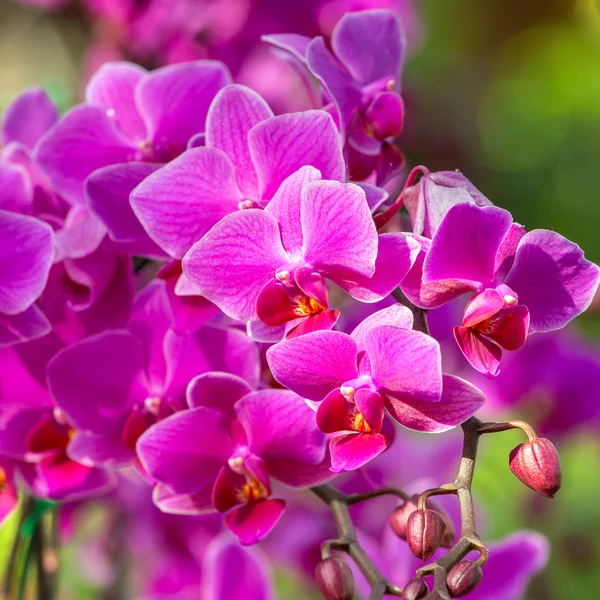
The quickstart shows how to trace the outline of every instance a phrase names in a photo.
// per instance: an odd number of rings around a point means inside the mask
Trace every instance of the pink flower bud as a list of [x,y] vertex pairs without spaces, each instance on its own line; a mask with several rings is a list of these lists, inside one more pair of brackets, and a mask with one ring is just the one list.
[[452,597],[462,597],[472,592],[481,580],[483,575],[481,567],[475,561],[463,560],[454,566],[447,575],[447,583],[448,589]]
[[560,488],[562,476],[559,456],[555,447],[547,438],[537,438],[521,444],[510,453],[509,463],[511,471],[526,485],[546,497],[552,498]]
[[406,540],[406,533],[408,520],[410,516],[417,508],[418,495],[415,495],[394,510],[390,517],[390,525],[395,534],[402,539]]
[[425,582],[422,579],[416,578],[408,582],[403,589],[402,596],[403,600],[420,600],[424,598],[429,592],[428,588]]
[[326,600],[352,600],[354,593],[354,581],[352,573],[347,564],[341,559],[331,557],[321,561],[316,568],[316,582],[321,593]]
[[446,525],[444,519],[441,514],[432,510],[427,509],[414,511],[410,516],[407,525],[407,542],[412,553],[418,558],[424,561],[429,559],[440,546],[446,530]]

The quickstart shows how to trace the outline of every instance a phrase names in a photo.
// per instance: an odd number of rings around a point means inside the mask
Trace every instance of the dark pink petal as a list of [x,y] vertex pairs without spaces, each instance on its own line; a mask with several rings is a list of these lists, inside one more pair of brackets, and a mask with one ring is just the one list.
[[530,320],[529,312],[526,306],[522,305],[509,307],[498,312],[492,319],[490,323],[477,329],[481,333],[489,337],[506,350],[514,351],[522,347],[526,340],[529,332]]
[[264,323],[272,327],[276,327],[298,318],[299,314],[299,301],[305,299],[303,294],[297,289],[290,289],[282,283],[273,278],[264,285],[257,298],[256,305],[256,312],[259,319]]
[[95,73],[90,80],[86,89],[86,101],[90,104],[100,107],[116,122],[127,138],[134,140],[143,140],[146,135],[146,128],[135,104],[135,88],[147,74],[146,70],[135,64],[126,62],[104,63]]
[[36,495],[55,500],[76,500],[103,494],[110,490],[115,484],[114,477],[108,472],[101,469],[85,466],[71,460],[64,454],[59,453],[53,456],[44,459],[35,465],[23,463],[19,467],[19,472],[25,482]]
[[120,424],[122,418],[134,404],[145,399],[144,391],[140,386],[138,379],[144,366],[144,351],[138,339],[126,331],[108,331],[96,336],[88,338],[61,351],[48,364],[48,382],[51,394],[58,405],[76,428],[99,434],[111,433]]
[[244,501],[239,497],[238,492],[246,482],[246,478],[242,475],[234,472],[228,465],[224,465],[219,471],[212,488],[211,498],[211,502],[215,509],[220,512],[225,512],[236,506],[243,504]]
[[264,210],[272,215],[279,224],[283,246],[289,254],[301,251],[303,243],[302,230],[300,221],[301,207],[301,196],[302,190],[306,184],[321,179],[321,173],[312,166],[304,166],[284,180]]
[[229,437],[229,419],[221,412],[206,408],[197,408],[176,413],[153,426],[138,439],[137,452],[143,467],[150,476],[170,487],[174,492],[188,494],[199,492],[215,480],[219,471],[231,455],[232,449]]
[[364,388],[356,391],[354,399],[357,407],[359,411],[370,430],[374,433],[379,433],[382,427],[384,416],[384,405],[383,400],[380,394],[370,389]]
[[2,242],[0,248],[0,313],[15,315],[27,309],[41,294],[46,284],[53,257],[54,236],[50,227],[38,219],[0,210],[0,238]]
[[257,176],[252,161],[248,145],[248,135],[253,126],[273,115],[267,103],[254,91],[244,86],[238,85],[229,85],[219,92],[212,103],[208,112],[206,132],[206,145],[220,149],[229,157],[235,167],[238,185],[243,195],[249,199],[258,199],[259,195]]
[[353,339],[344,333],[331,331],[318,331],[279,343],[267,350],[267,362],[276,381],[305,398],[315,401],[321,401],[333,390],[340,387],[343,383],[357,377],[357,346]]
[[237,415],[248,437],[248,446],[252,452],[266,461],[275,460],[295,460],[302,463],[317,464],[323,460],[325,453],[325,437],[317,428],[314,412],[307,405],[303,399],[295,394],[286,390],[262,390],[245,395],[236,405]]
[[17,142],[29,148],[33,148],[41,137],[58,119],[58,111],[44,90],[40,88],[31,88],[21,93],[6,109],[2,118],[2,145],[6,146],[12,142]]
[[526,233],[525,227],[515,223],[513,223],[501,244],[496,257],[495,268],[495,275],[498,280],[504,280],[509,272],[514,262],[515,254],[520,241]]
[[[340,314],[340,310],[327,310],[316,315],[305,318],[298,324],[294,324],[291,328],[287,330],[286,339],[290,339],[316,331],[327,330],[332,330],[339,318]],[[280,341],[279,339],[275,341]]]
[[0,209],[24,214],[28,214],[32,211],[33,195],[32,183],[26,169],[23,166],[7,163],[0,163]]
[[0,347],[11,345],[17,343],[22,343],[45,336],[51,331],[52,327],[49,321],[44,314],[36,305],[32,305],[26,310],[15,315],[0,314]]
[[[140,162],[131,162],[105,167],[97,170],[88,177],[85,183],[85,192],[87,203],[95,214],[99,217],[106,227],[111,238],[118,242],[127,242],[147,240],[148,244],[152,243],[131,207],[129,197],[132,190],[157,169],[159,165]],[[156,247],[157,253],[161,251]]]
[[277,268],[287,263],[289,259],[282,246],[278,224],[271,216],[260,210],[250,209],[230,215],[221,220],[212,230],[193,246],[183,259],[183,268],[185,273],[199,288],[202,295],[216,304],[230,317],[245,320],[256,319],[256,301],[263,286],[275,275]]
[[378,236],[378,252],[375,264],[375,272],[370,278],[359,275],[345,274],[341,277],[332,277],[332,279],[353,297],[363,302],[376,302],[388,296],[404,279],[417,259],[421,249],[420,245],[414,238],[398,233],[386,233]]
[[265,120],[254,127],[249,134],[250,153],[258,175],[259,187],[262,199],[271,199],[284,180],[303,166],[312,166],[319,170],[323,179],[343,181],[345,177],[345,167],[340,136],[333,120],[325,111],[311,110],[300,113],[285,114]]
[[[238,544],[232,541],[228,535],[220,535],[212,540],[204,551],[203,556],[202,586],[203,600],[272,600],[274,597],[272,589],[270,563],[264,555],[254,549],[244,549]],[[232,572],[237,576],[232,578]]]
[[212,148],[200,148],[188,151],[145,179],[131,194],[130,201],[135,214],[150,237],[164,250],[173,257],[181,259],[187,250],[225,216],[237,210],[239,202],[243,198],[236,184],[234,167],[229,159],[222,151]]
[[101,108],[83,104],[68,111],[52,129],[47,132],[40,141],[35,152],[35,158],[52,182],[59,194],[72,203],[80,203],[84,201],[84,184],[86,177],[99,168],[113,164],[125,162],[133,159],[135,150],[120,134],[112,121]]
[[377,234],[363,190],[353,184],[343,184],[332,181],[316,181],[305,186],[302,191],[301,217],[304,257],[315,269],[325,274],[345,273],[349,272],[368,277],[374,274],[378,248]]
[[408,400],[403,404],[390,397],[386,398],[386,407],[392,416],[402,425],[412,430],[433,433],[439,433],[450,429],[464,422],[479,410],[486,400],[484,394],[470,383],[457,377],[444,374],[443,379],[443,390],[440,402],[433,403]]
[[330,443],[331,459],[331,471],[337,473],[354,470],[363,466],[386,449],[389,444],[389,439],[381,434],[359,433],[354,433],[340,436],[333,438]]
[[562,328],[571,320],[587,309],[596,293],[600,279],[600,268],[586,259],[580,247],[557,233],[545,230],[535,230],[528,233],[521,239],[516,252],[514,263],[505,281],[518,295],[520,304],[527,306],[530,314],[532,331],[544,332]]
[[461,326],[454,326],[454,336],[462,352],[473,368],[485,375],[496,376],[499,372],[499,363],[502,356],[502,350],[497,344],[483,337],[479,334],[471,329]]
[[371,11],[348,13],[341,19],[334,29],[331,42],[334,52],[352,74],[355,79],[363,84],[370,83],[385,77],[398,78],[400,73],[405,46],[404,36],[398,16],[393,11],[378,10]]
[[463,321],[464,327],[472,327],[484,320],[491,317],[503,308],[505,302],[503,296],[497,289],[487,288],[483,292],[473,295],[466,306]]
[[362,96],[360,88],[355,82],[348,71],[333,55],[327,48],[322,37],[317,37],[308,45],[306,56],[308,66],[313,75],[317,78],[335,104],[338,111],[343,136],[347,129],[361,104]]
[[247,382],[238,376],[222,372],[210,372],[198,376],[191,380],[187,390],[187,397],[188,405],[192,408],[203,406],[220,410],[227,414],[233,419],[235,416],[234,405],[241,398],[252,391]]
[[441,354],[438,342],[428,335],[415,331],[384,325],[372,329],[366,333],[363,344],[370,362],[372,379],[381,394],[394,397],[401,401],[415,400],[425,402],[438,402],[442,391]]
[[399,304],[395,304],[378,311],[368,316],[352,331],[351,336],[355,341],[359,349],[363,349],[365,335],[373,328],[383,325],[389,325],[404,329],[412,329],[413,323],[413,313],[406,307]]
[[319,405],[316,415],[316,423],[320,430],[325,433],[334,433],[344,431],[354,431],[354,416],[350,410],[349,403],[338,388],[329,393]]
[[214,512],[212,504],[212,484],[208,486],[201,491],[193,494],[178,494],[174,492],[167,486],[161,483],[157,483],[154,488],[153,493],[153,502],[161,511],[169,514],[188,515],[208,514]]
[[108,435],[98,435],[82,431],[76,432],[71,439],[67,448],[67,454],[73,460],[87,466],[92,466],[106,468],[112,468],[126,466],[130,465],[135,456],[135,451],[127,448],[123,443],[122,432],[118,430]]
[[150,138],[154,143],[155,149],[173,153],[171,158],[184,150],[189,139],[195,134],[205,131],[205,122],[210,104],[218,91],[231,81],[230,73],[223,64],[215,61],[198,61],[163,67],[152,72],[136,88],[137,105],[144,121]]
[[453,288],[455,296],[465,292],[493,282],[496,257],[500,246],[512,224],[512,217],[508,211],[495,207],[481,207],[465,202],[451,207],[438,228],[424,263],[423,278],[424,283],[449,281]]
[[234,510],[225,517],[225,523],[232,533],[236,535],[243,546],[251,545],[256,543],[265,537],[273,528],[281,516],[286,505],[285,500],[273,499],[269,499],[256,502],[252,502]]

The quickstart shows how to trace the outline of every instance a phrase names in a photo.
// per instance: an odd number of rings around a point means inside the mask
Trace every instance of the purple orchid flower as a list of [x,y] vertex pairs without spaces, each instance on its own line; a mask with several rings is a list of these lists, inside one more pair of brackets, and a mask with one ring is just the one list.
[[157,163],[167,162],[184,151],[190,138],[204,132],[206,116],[209,105],[218,90],[230,82],[229,72],[220,62],[198,61],[159,69],[149,73],[140,66],[125,62],[104,64],[92,78],[86,90],[86,103],[74,107],[43,135],[33,150],[33,157],[58,194],[70,204],[75,215],[70,226],[81,232],[76,241],[81,243],[87,240],[92,250],[100,243],[107,232],[119,250],[153,257],[163,255],[162,251],[149,239],[132,213],[128,200],[129,192],[144,178],[158,167]]
[[356,174],[357,167],[353,164],[358,162],[365,176],[375,169],[381,171],[383,164],[386,168],[386,174],[379,173],[378,181],[387,179],[403,165],[402,155],[388,143],[402,132],[404,117],[404,106],[400,93],[401,72],[405,43],[400,21],[396,12],[384,10],[372,10],[345,14],[334,28],[331,37],[331,51],[327,49],[324,39],[320,36],[311,41],[304,37],[290,34],[266,36],[264,40],[289,53],[297,60],[306,64],[308,69],[320,82],[333,105],[330,109],[336,114],[342,135],[348,144],[350,169],[354,179],[363,179]]
[[338,132],[330,116],[322,111],[310,111],[274,117],[268,105],[258,94],[243,86],[229,85],[218,93],[208,111],[205,140],[202,147],[191,149],[146,179],[131,194],[131,205],[139,220],[152,239],[173,258],[179,259],[218,222],[227,215],[253,207],[262,207],[272,198],[285,180],[303,166],[312,166],[324,178],[344,181],[345,169]]
[[87,464],[110,466],[125,464],[135,458],[135,445],[140,435],[155,422],[185,407],[186,387],[193,377],[206,371],[217,370],[231,372],[244,378],[252,385],[256,385],[258,378],[258,356],[254,345],[242,332],[233,329],[225,330],[206,326],[190,333],[179,334],[172,330],[173,317],[163,282],[156,282],[145,289],[138,298],[126,330],[108,330],[67,347],[56,355],[48,366],[48,384],[55,401],[77,430],[68,447],[69,456]]
[[44,346],[44,339],[21,346],[2,349],[0,357],[3,368],[0,380],[2,395],[0,406],[0,463],[8,468],[7,472],[17,479],[23,481],[29,490],[39,497],[57,500],[72,500],[103,494],[114,485],[114,478],[106,471],[76,462],[67,455],[66,449],[74,432],[71,425],[53,403],[44,382],[44,369],[49,354],[45,351],[53,348]]
[[281,342],[267,350],[267,359],[275,380],[311,401],[319,402],[316,418],[320,430],[333,435],[330,446],[333,472],[357,469],[386,449],[391,440],[382,429],[386,410],[401,424],[410,429],[427,432],[442,432],[462,423],[480,408],[486,399],[478,389],[461,379],[441,373],[441,355],[438,343],[429,336],[412,330],[412,313],[404,307],[396,305],[375,313],[363,321],[350,335],[333,331],[319,331]]
[[301,398],[286,390],[264,390],[255,392],[239,377],[222,373],[207,373],[194,379],[188,388],[188,402],[190,409],[173,415],[150,428],[138,440],[137,451],[145,471],[158,482],[155,491],[155,501],[164,511],[188,514],[194,514],[216,510],[225,514],[225,524],[246,546],[255,543],[269,533],[281,516],[286,504],[284,500],[272,497],[271,477],[293,487],[307,487],[330,478],[325,436],[317,429],[312,411]]
[[412,270],[402,283],[402,289],[416,305],[425,308],[434,308],[465,293],[474,292],[466,307],[462,325],[454,328],[455,337],[464,355],[475,369],[490,376],[498,375],[502,349],[516,350],[523,345],[529,333],[560,329],[586,309],[592,301],[600,280],[600,268],[583,257],[583,250],[554,231],[536,230],[526,233],[524,227],[514,223],[508,211],[493,206],[481,207],[467,201],[450,207],[431,241],[421,237],[422,251]]
[[35,157],[40,141],[55,125],[58,120],[58,111],[44,90],[33,87],[20,94],[6,110],[2,118],[2,142],[4,147],[0,153],[0,181],[3,185],[0,194],[0,207],[11,211],[34,216],[48,223],[55,230],[56,262],[66,258],[77,259],[95,252],[105,235],[106,229],[85,205],[72,206],[59,195]]
[[184,273],[197,286],[198,292],[213,302],[232,318],[252,321],[258,318],[268,325],[278,326],[299,318],[323,315],[323,321],[315,329],[330,328],[336,322],[327,318],[328,298],[325,278],[330,279],[356,298],[365,302],[375,302],[386,296],[398,285],[414,261],[415,241],[401,234],[377,234],[363,190],[356,185],[319,180],[319,172],[311,167],[304,167],[284,181],[264,211],[252,209],[242,211],[226,216],[185,255],[183,262]]
[[46,284],[54,253],[54,237],[50,227],[37,219],[0,210],[0,261],[2,265],[0,280],[0,347],[40,337],[50,332],[50,324],[42,312],[34,303],[41,294]]

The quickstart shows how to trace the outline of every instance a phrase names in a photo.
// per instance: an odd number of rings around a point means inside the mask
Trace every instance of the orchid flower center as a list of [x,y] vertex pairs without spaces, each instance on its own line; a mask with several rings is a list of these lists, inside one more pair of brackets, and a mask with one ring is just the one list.
[[228,464],[231,469],[235,473],[244,477],[246,482],[235,490],[235,494],[238,500],[243,503],[253,502],[259,500],[268,498],[269,491],[262,481],[250,471],[246,466],[243,457],[237,457],[229,459]]
[[0,493],[2,493],[8,486],[8,480],[7,475],[5,471],[1,466],[0,468]]
[[57,451],[61,452],[65,451],[71,439],[75,434],[75,430],[64,423],[58,422],[53,414],[47,413],[32,429],[27,438],[27,446],[29,451],[33,453],[40,453],[52,451]]

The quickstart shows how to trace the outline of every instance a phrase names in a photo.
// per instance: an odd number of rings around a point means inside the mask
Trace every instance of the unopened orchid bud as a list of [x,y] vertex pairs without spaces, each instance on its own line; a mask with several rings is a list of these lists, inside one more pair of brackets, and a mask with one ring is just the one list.
[[418,495],[415,495],[396,508],[390,516],[390,525],[395,534],[402,539],[406,540],[407,523],[410,516],[413,512],[417,510]]
[[427,585],[423,580],[419,578],[415,578],[408,582],[403,589],[402,596],[403,600],[420,600],[424,598],[429,592]]
[[354,581],[352,573],[347,564],[342,559],[331,557],[321,561],[316,568],[316,582],[321,593],[326,600],[352,600],[354,593]]
[[561,486],[562,475],[559,456],[555,446],[546,438],[536,438],[516,447],[510,454],[509,463],[511,471],[527,486],[548,498],[553,498]]
[[473,591],[482,579],[483,574],[480,565],[473,561],[467,560],[463,560],[454,566],[447,575],[447,583],[448,589],[452,597],[461,597],[466,595]]
[[441,545],[446,529],[446,524],[441,514],[433,510],[426,509],[414,511],[410,516],[407,525],[407,542],[412,553],[423,561],[428,560]]

